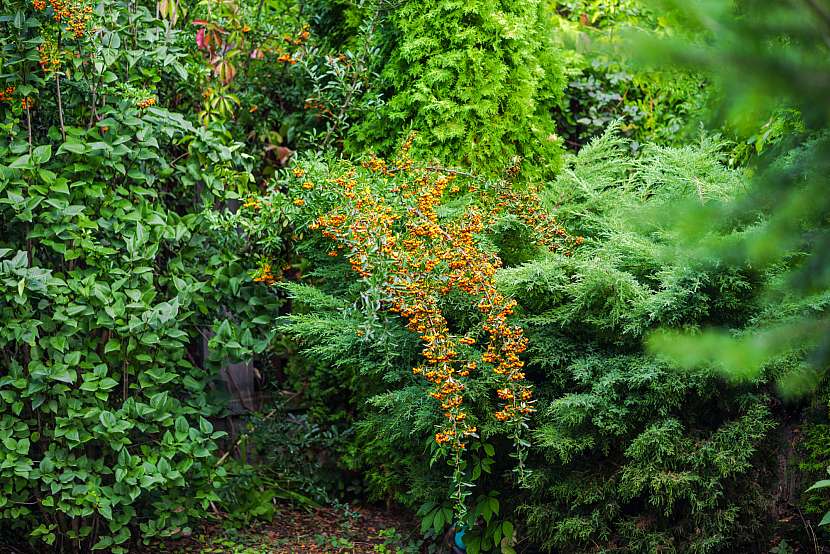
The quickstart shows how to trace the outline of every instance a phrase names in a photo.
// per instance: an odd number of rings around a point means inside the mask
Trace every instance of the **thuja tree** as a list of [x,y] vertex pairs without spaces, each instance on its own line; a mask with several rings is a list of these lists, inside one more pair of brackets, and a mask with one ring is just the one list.
[[[265,303],[232,255],[213,241],[200,214],[204,202],[220,201],[248,183],[248,170],[221,136],[193,127],[184,117],[158,106],[166,101],[152,90],[156,82],[175,83],[181,51],[176,47],[177,35],[143,7],[113,2],[47,1],[4,3],[0,24],[3,97],[0,106],[0,446],[0,525],[4,537],[26,538],[59,551],[124,551],[132,536],[148,538],[185,529],[189,516],[204,514],[223,478],[213,458],[220,436],[207,418],[220,412],[223,405],[210,395],[211,370],[198,359],[201,331],[232,314],[251,322],[257,305]],[[229,322],[218,326],[227,357],[244,354],[256,345],[251,330]]]
[[460,2],[453,0],[430,0],[426,2],[406,0],[391,10],[382,3],[383,25],[374,38],[384,53],[380,82],[372,86],[385,93],[385,105],[353,130],[347,149],[358,152],[366,149],[389,154],[410,130],[418,131],[412,154],[451,164],[463,164],[483,173],[499,173],[516,156],[523,158],[525,170],[552,171],[557,167],[561,142],[556,135],[550,111],[559,98],[564,85],[562,62],[551,42],[550,29],[545,28],[544,1],[508,1],[496,3],[483,0]]

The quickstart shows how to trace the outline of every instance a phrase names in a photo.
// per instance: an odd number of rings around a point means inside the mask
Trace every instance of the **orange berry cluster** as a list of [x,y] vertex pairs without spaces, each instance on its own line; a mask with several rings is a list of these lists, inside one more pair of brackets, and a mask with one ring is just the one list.
[[157,104],[157,99],[153,96],[140,101],[135,104],[140,109],[146,109],[152,106]]
[[255,210],[259,210],[261,207],[261,202],[254,197],[250,197],[243,203],[242,207]]
[[[72,32],[75,38],[82,38],[86,33],[88,24],[91,19],[93,11],[92,7],[83,5],[83,3],[71,0],[48,0],[54,12],[53,18],[57,23],[66,22],[68,31]],[[36,9],[38,4],[35,4]]]
[[54,13],[53,17],[56,22],[59,22],[70,19],[72,12],[68,3],[67,0],[48,0],[52,8]]
[[322,102],[312,98],[305,100],[304,109],[309,110],[319,110],[323,114],[330,116],[334,115],[330,108],[328,107]]
[[34,105],[34,100],[31,98],[25,97],[21,99],[21,108],[24,110],[31,109]]
[[261,282],[270,285],[276,283],[276,279],[273,274],[271,265],[268,263],[263,263],[259,269],[254,276],[253,280],[256,282]]
[[33,8],[38,11],[42,11],[45,9],[46,5],[46,1],[44,0],[33,0],[32,5],[33,3]]
[[562,244],[570,247],[577,246],[583,242],[583,237],[571,237],[549,212],[541,207],[538,198],[538,189],[532,186],[523,191],[517,190],[503,183],[494,189],[496,195],[495,204],[497,208],[493,213],[493,218],[490,223],[494,222],[495,218],[499,213],[508,212],[516,216],[533,230],[537,244],[555,250]]
[[292,45],[297,46],[301,45],[307,41],[310,36],[309,28],[307,24],[299,34],[296,38],[289,35],[285,35],[284,39],[288,44]]
[[12,100],[14,93],[16,89],[12,86],[7,86],[4,90],[0,90],[0,102],[9,102]]
[[277,58],[277,62],[284,63],[288,63],[292,65],[296,64],[297,60],[292,57],[291,54],[285,53],[284,53]]
[[[522,370],[524,363],[518,358],[528,346],[521,328],[507,323],[516,303],[495,290],[495,275],[501,263],[498,258],[478,247],[476,237],[484,228],[484,219],[476,209],[469,210],[464,217],[448,222],[439,220],[437,209],[454,179],[453,175],[434,176],[425,170],[413,169],[412,161],[405,156],[391,167],[383,160],[372,157],[362,165],[371,172],[399,177],[392,191],[400,195],[388,200],[365,185],[358,184],[354,170],[329,181],[320,194],[335,194],[340,201],[336,208],[319,217],[309,226],[335,242],[337,249],[345,251],[352,269],[363,279],[379,281],[391,311],[405,318],[407,328],[421,337],[424,364],[412,369],[432,384],[430,396],[439,402],[445,421],[435,435],[436,442],[458,452],[464,450],[467,437],[476,434],[476,427],[467,422],[468,414],[464,406],[465,380],[477,367],[477,352],[471,348],[477,341],[473,336],[454,336],[441,309],[442,299],[453,290],[460,290],[473,300],[483,317],[482,329],[488,339],[485,351],[480,357],[499,378],[502,407],[494,416],[501,421],[524,422],[533,410],[532,393]],[[411,137],[404,146],[404,154],[412,145]]]
[[39,58],[39,65],[46,74],[58,71],[61,65],[60,53],[55,43],[50,40],[45,40],[38,48]]

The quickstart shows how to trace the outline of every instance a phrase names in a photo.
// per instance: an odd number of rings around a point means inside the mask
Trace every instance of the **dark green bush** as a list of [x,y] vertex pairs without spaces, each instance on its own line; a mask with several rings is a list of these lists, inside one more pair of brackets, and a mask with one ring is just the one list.
[[[179,533],[204,514],[224,481],[224,469],[216,467],[214,456],[223,433],[215,430],[210,418],[223,412],[222,396],[214,384],[219,363],[240,359],[265,345],[252,322],[260,309],[276,310],[276,299],[252,284],[238,257],[212,235],[202,209],[235,196],[250,180],[250,167],[224,135],[192,126],[182,115],[153,105],[157,98],[148,89],[181,71],[177,32],[168,29],[145,8],[107,1],[89,13],[72,4],[73,14],[90,14],[77,35],[54,21],[55,3],[40,10],[28,2],[12,2],[1,15],[3,86],[14,87],[13,97],[0,106],[0,313],[0,460],[0,525],[3,533],[50,545],[57,551],[126,551],[129,541]],[[59,66],[45,73],[39,62],[47,46],[62,43],[84,55],[55,54]],[[202,336],[212,328],[218,332],[211,357],[202,357]]]

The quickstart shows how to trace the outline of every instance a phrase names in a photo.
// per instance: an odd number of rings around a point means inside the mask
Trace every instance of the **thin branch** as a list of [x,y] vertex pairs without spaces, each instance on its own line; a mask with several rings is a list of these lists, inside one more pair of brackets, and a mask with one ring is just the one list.
[[[242,441],[248,438],[250,433],[244,433],[239,436],[237,441],[220,457],[216,464],[216,468],[220,466],[225,462],[229,455],[232,451],[238,448]],[[275,407],[267,414],[262,418],[262,421],[265,421],[269,419],[278,411]]]
[[29,154],[31,157],[33,144],[32,131],[32,126],[30,108],[30,101],[28,97],[24,97],[23,101],[25,104],[27,120],[27,128],[28,138]]
[[[60,127],[63,141],[66,142],[66,136],[64,118],[64,113],[62,103],[62,96],[60,82],[60,78],[61,76],[59,71],[55,71],[56,85],[56,94],[58,109]],[[61,48],[61,41],[62,33],[58,33],[57,42],[57,48],[59,52]]]
[[59,119],[60,127],[62,138],[65,143],[66,140],[66,135],[64,119],[64,113],[62,103],[62,96],[60,82],[60,74],[56,72],[56,92],[58,108]]

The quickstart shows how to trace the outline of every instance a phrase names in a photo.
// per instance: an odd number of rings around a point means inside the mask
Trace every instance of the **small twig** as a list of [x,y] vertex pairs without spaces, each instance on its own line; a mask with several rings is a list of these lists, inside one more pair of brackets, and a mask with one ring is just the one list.
[[798,508],[798,513],[800,518],[812,541],[816,554],[820,553],[818,544],[817,537],[812,527],[808,521],[804,517],[802,512],[800,508]]
[[30,108],[30,100],[26,96],[23,101],[26,107],[27,125],[28,138],[29,154],[31,157],[33,144],[32,133],[32,128]]
[[[63,141],[66,142],[66,136],[64,118],[64,113],[62,103],[62,96],[60,82],[60,71],[55,71],[56,85],[56,93],[58,108],[60,127]],[[58,32],[57,45],[58,52],[61,48],[61,38],[62,34]]]
[[[231,452],[238,448],[242,441],[248,438],[251,433],[247,432],[240,435],[236,442],[224,453],[216,463],[216,467],[221,466],[226,460]],[[262,418],[262,421],[268,420],[270,418],[277,412],[277,408],[274,408],[267,414]]]
[[59,119],[60,127],[62,138],[65,143],[66,140],[66,135],[64,119],[64,113],[62,103],[62,98],[60,82],[60,74],[56,72],[56,92],[58,108]]
[[185,151],[184,153],[180,155],[173,159],[170,163],[171,166],[173,166],[180,160],[185,157],[189,155],[189,151]]

